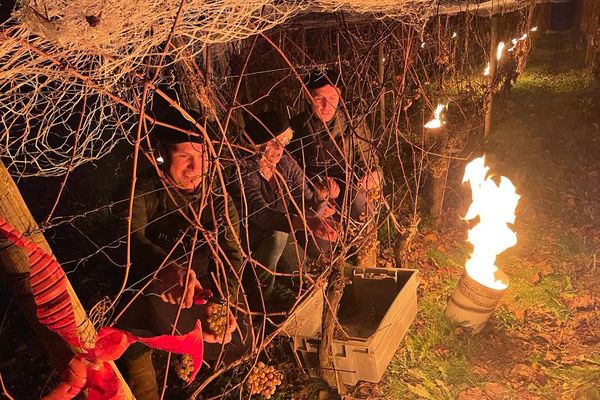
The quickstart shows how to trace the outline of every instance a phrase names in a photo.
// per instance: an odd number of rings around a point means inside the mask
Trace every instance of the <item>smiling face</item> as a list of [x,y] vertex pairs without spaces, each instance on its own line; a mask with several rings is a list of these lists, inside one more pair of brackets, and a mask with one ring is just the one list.
[[331,85],[326,85],[320,88],[310,90],[310,92],[314,109],[320,119],[325,123],[327,123],[332,120],[335,115],[340,99],[339,90],[335,87]]
[[185,191],[192,191],[198,188],[204,175],[208,172],[208,155],[206,149],[202,144],[187,142],[185,143],[172,144],[168,146],[168,154],[167,158],[166,171],[173,182],[177,186]]
[[276,165],[281,159],[285,146],[290,143],[293,136],[293,132],[290,127],[276,137],[269,141],[265,145],[265,149],[263,154],[263,158],[271,165]]

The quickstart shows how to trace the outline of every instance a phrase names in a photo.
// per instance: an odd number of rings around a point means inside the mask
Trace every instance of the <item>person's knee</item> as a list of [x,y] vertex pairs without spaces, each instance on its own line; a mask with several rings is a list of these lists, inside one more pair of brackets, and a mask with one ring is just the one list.
[[278,250],[280,254],[283,251],[288,243],[289,233],[278,231],[274,231],[270,238],[273,244],[273,248]]
[[368,198],[368,194],[363,191],[358,191],[355,196],[350,208],[350,215],[353,220],[359,221],[363,218],[371,218],[373,214],[373,207]]
[[267,237],[260,243],[258,251],[255,252],[260,258],[264,258],[263,254],[268,254],[268,258],[275,262],[279,259],[285,248],[287,244],[289,235],[288,233],[279,231],[275,231]]

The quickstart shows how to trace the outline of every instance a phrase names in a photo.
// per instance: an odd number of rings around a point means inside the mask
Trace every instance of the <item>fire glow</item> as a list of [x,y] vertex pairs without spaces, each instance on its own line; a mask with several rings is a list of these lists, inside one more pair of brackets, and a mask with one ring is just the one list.
[[526,33],[519,38],[513,38],[510,42],[514,45],[506,51],[510,52],[514,51],[518,43],[518,42],[526,40],[528,38],[528,34]]
[[475,247],[465,267],[466,272],[472,279],[485,286],[493,289],[500,290],[506,289],[509,285],[496,277],[498,269],[495,263],[497,255],[516,244],[517,240],[516,233],[507,225],[515,223],[515,210],[520,197],[516,192],[516,188],[508,178],[501,176],[499,185],[487,175],[489,170],[485,165],[485,157],[480,157],[470,162],[466,167],[463,182],[469,182],[471,188],[473,201],[465,217],[468,222],[479,216],[479,223],[468,232],[468,241]]
[[440,128],[443,124],[443,123],[440,118],[441,117],[441,113],[446,106],[446,105],[442,104],[438,104],[434,112],[434,119],[427,122],[424,126],[425,128],[430,129],[435,129]]
[[505,43],[502,41],[500,41],[497,47],[496,57],[498,61],[500,61],[502,57],[505,46]]

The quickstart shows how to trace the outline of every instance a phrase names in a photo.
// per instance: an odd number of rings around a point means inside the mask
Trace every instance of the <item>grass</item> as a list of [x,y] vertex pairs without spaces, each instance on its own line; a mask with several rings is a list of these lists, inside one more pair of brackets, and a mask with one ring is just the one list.
[[[477,381],[466,358],[475,351],[478,338],[474,336],[459,337],[454,334],[458,325],[444,317],[445,299],[457,284],[457,276],[449,275],[441,278],[435,291],[424,289],[421,293],[418,318],[421,323],[417,329],[410,332],[405,340],[404,347],[393,360],[388,370],[387,398],[395,398],[454,399],[458,389]],[[457,270],[462,269],[466,255],[465,248],[446,253],[431,247],[426,254],[438,267],[450,267]]]
[[[598,120],[597,99],[600,93],[599,85],[583,70],[582,54],[567,35],[550,34],[537,40],[529,60],[526,72],[521,75],[509,98],[498,104],[492,141],[488,148],[501,174],[512,177],[522,197],[517,219],[518,245],[501,256],[498,262],[511,278],[510,287],[483,332],[474,336],[465,334],[443,315],[447,298],[456,285],[456,275],[443,273],[462,270],[470,247],[464,243],[455,243],[440,249],[437,241],[422,240],[423,252],[430,261],[423,266],[424,284],[419,296],[419,313],[413,327],[389,367],[384,390],[387,399],[455,399],[467,389],[481,394],[481,398],[490,398],[485,391],[488,383],[500,384],[505,390],[505,398],[578,399],[599,400],[600,355],[591,354],[584,341],[578,339],[586,333],[578,324],[586,323],[587,314],[569,308],[567,301],[583,294],[588,284],[582,274],[595,253],[594,244],[584,229],[596,215],[597,205],[589,201],[582,207],[568,203],[568,197],[585,198],[589,195],[580,170],[597,157],[600,145],[590,144],[589,118]],[[540,380],[519,375],[518,366]]]

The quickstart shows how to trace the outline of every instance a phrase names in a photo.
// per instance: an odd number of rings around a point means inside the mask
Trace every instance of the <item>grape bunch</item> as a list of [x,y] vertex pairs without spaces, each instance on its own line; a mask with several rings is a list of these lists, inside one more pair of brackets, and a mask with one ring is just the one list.
[[271,366],[267,366],[262,362],[258,362],[258,365],[254,366],[246,382],[246,385],[251,395],[258,394],[269,400],[274,393],[277,386],[281,384],[282,377],[283,377],[281,372],[277,371]]
[[192,358],[189,354],[184,354],[175,362],[174,369],[176,373],[179,378],[186,382],[189,380],[190,375],[193,371],[194,366]]
[[228,317],[228,308],[226,305],[216,304],[212,304],[211,307],[212,311],[211,315],[207,318],[208,326],[209,330],[214,333],[218,337],[223,337],[225,333],[227,325]]

